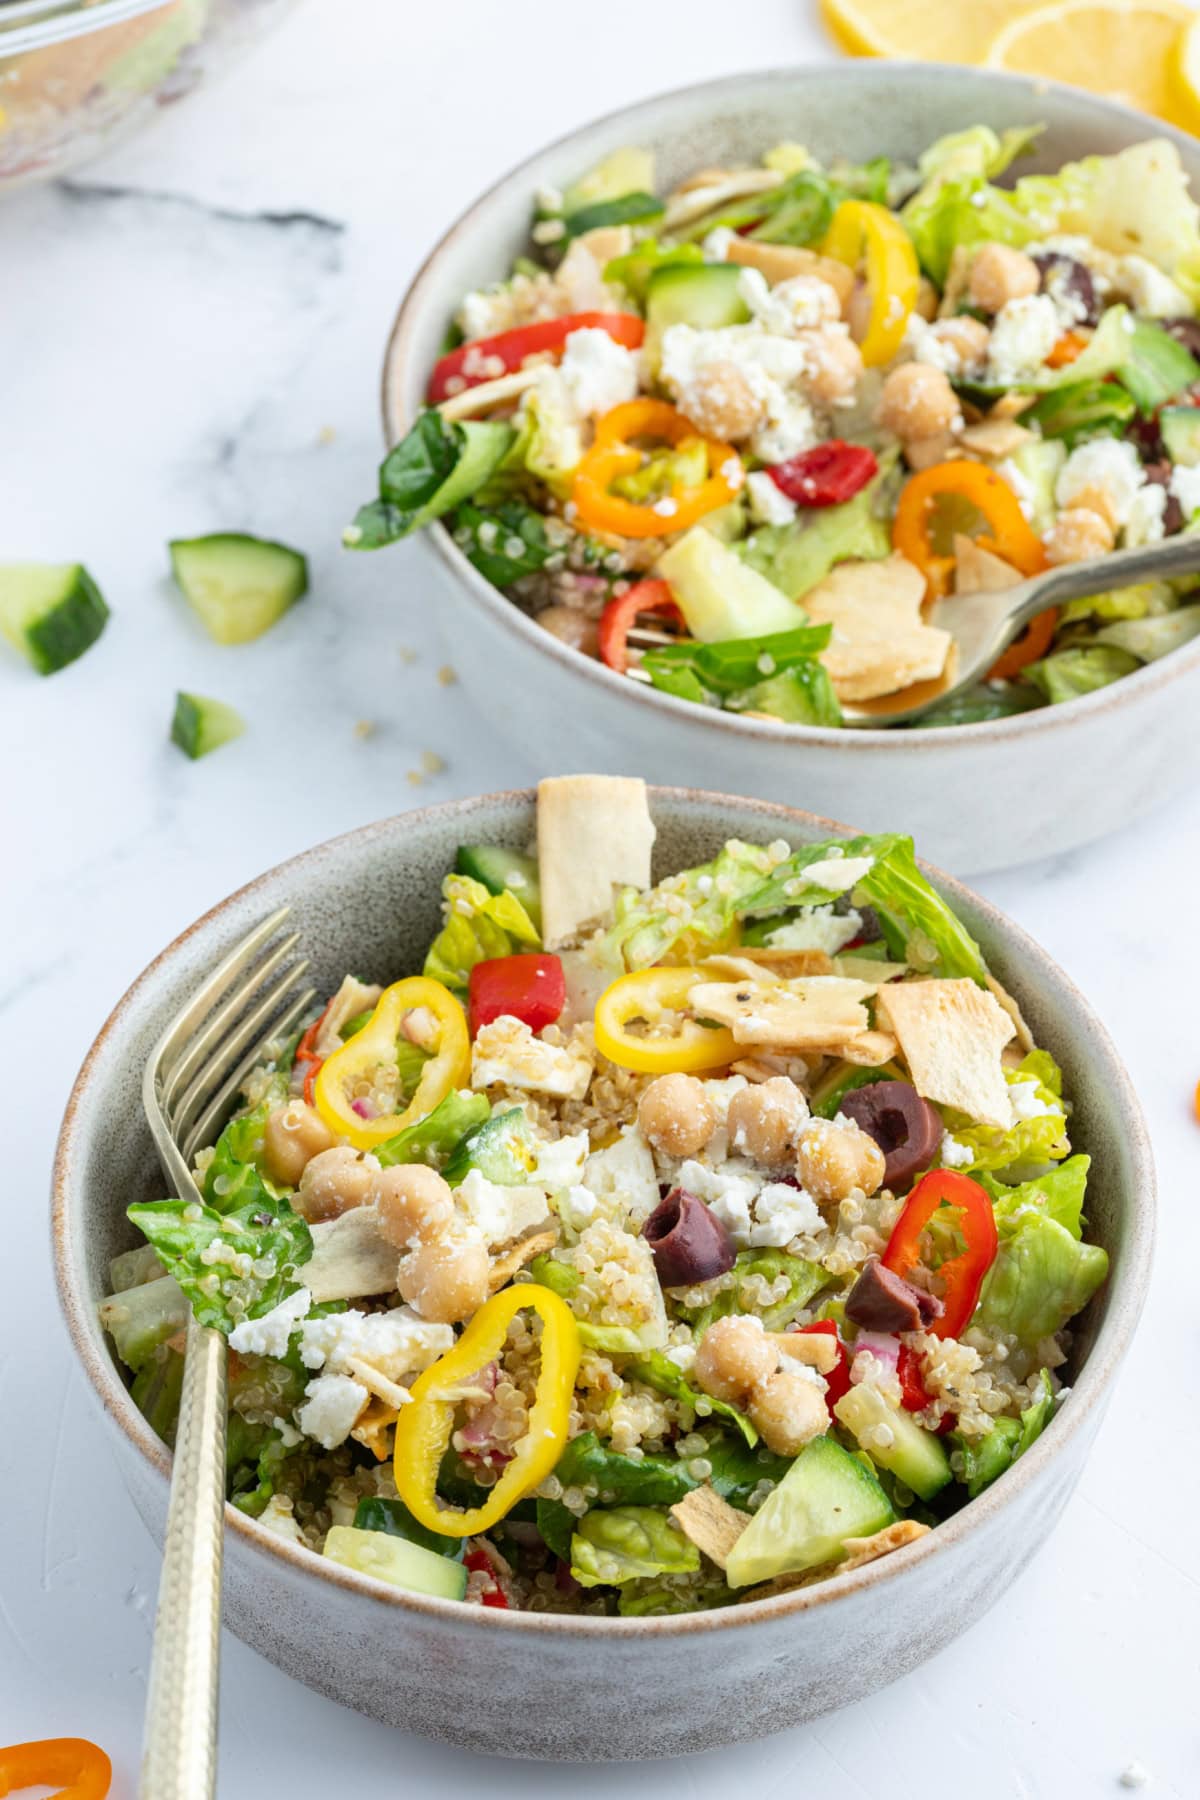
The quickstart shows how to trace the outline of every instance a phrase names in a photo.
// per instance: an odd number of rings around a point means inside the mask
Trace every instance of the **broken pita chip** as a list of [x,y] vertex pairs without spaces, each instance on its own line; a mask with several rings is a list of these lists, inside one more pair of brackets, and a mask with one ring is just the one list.
[[925,575],[902,556],[896,554],[879,561],[842,563],[805,596],[804,605],[812,624],[828,623],[833,627],[830,643],[819,655],[840,701],[862,701],[896,693],[918,682],[934,680],[943,674],[953,639],[950,633],[924,623],[921,611],[926,589]]
[[685,1536],[706,1556],[724,1571],[730,1552],[750,1521],[749,1515],[731,1506],[711,1486],[705,1485],[689,1491],[681,1501],[670,1507],[670,1514]]
[[612,906],[615,890],[629,885],[643,890],[651,886],[651,852],[656,833],[648,808],[645,782],[638,778],[589,776],[554,777],[538,783],[537,835],[544,946],[551,951],[576,938],[584,927],[601,919]]
[[396,1289],[400,1252],[382,1236],[376,1208],[363,1206],[348,1211],[336,1219],[312,1225],[313,1255],[297,1273],[315,1303],[388,1294]]
[[978,422],[969,425],[959,433],[959,443],[966,449],[979,456],[996,459],[1008,457],[1017,451],[1025,444],[1034,440],[1034,434],[1027,428],[1019,426],[1014,419],[987,417]]
[[918,1093],[929,1100],[955,1108],[974,1121],[1006,1130],[1012,1124],[1013,1110],[1001,1063],[1001,1051],[1015,1033],[1014,1023],[995,998],[968,978],[919,980],[891,985],[877,993],[877,1010],[882,1022],[894,1032]]
[[749,1046],[800,1049],[832,1046],[868,1033],[870,1022],[864,1002],[875,990],[871,983],[830,976],[814,976],[783,982],[756,981],[699,983],[688,992],[688,1009],[696,1019],[713,1020],[730,1028],[735,1041]]
[[715,975],[736,979],[749,974],[751,978],[787,980],[802,976],[831,974],[836,972],[831,957],[821,949],[800,949],[740,948],[735,955],[717,955],[705,959],[701,966]]
[[882,1067],[894,1058],[898,1048],[896,1038],[887,1032],[875,1030],[865,1032],[851,1039],[845,1040],[836,1047],[843,1060],[862,1067]]
[[837,1572],[842,1573],[863,1566],[911,1543],[928,1533],[931,1527],[915,1520],[901,1519],[866,1538],[850,1537],[844,1539],[845,1559],[837,1565]]
[[537,1256],[552,1249],[558,1241],[557,1230],[546,1229],[520,1241],[492,1261],[489,1273],[489,1288],[492,1293],[499,1291],[519,1270],[527,1266]]
[[773,1332],[767,1334],[781,1353],[806,1366],[813,1368],[821,1375],[828,1375],[837,1366],[840,1350],[836,1338],[828,1333],[787,1332]]
[[956,534],[953,541],[955,564],[955,595],[986,591],[1001,591],[1019,583],[1025,578],[1013,566],[997,555],[980,547],[974,539],[964,534]]
[[347,1357],[346,1369],[395,1415],[404,1406],[411,1402],[412,1396],[408,1389],[393,1381],[367,1361],[358,1357]]
[[350,1434],[353,1439],[363,1445],[381,1462],[387,1460],[393,1451],[390,1435],[398,1417],[398,1411],[379,1398],[373,1396],[360,1415]]
[[1028,1054],[1034,1050],[1035,1042],[1031,1031],[1021,1012],[1019,1005],[994,976],[988,974],[986,978],[987,987],[998,1003],[1013,1021],[1016,1031],[1016,1043],[1023,1055]]

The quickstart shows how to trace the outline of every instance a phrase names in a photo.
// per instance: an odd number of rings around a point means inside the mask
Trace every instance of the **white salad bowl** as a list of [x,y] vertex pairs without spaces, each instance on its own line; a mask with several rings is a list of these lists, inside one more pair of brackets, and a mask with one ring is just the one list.
[[[538,772],[600,770],[747,792],[859,821],[865,830],[904,829],[936,860],[962,873],[1006,866],[1070,849],[1112,831],[1191,784],[1200,770],[1200,739],[1192,720],[1200,698],[1200,639],[1092,695],[1010,719],[935,730],[829,729],[756,720],[691,704],[619,675],[558,641],[488,583],[439,525],[419,535],[428,588],[419,603],[437,606],[457,668],[483,715],[534,759]],[[985,122],[998,130],[1041,121],[1046,129],[1021,171],[1049,171],[1089,153],[1113,152],[1154,135],[1172,140],[1200,193],[1200,143],[1156,121],[1064,85],[959,67],[867,61],[739,75],[651,98],[564,136],[505,176],[452,225],[419,271],[396,317],[385,360],[382,402],[386,440],[395,443],[414,418],[451,319],[465,293],[501,278],[527,244],[532,200],[538,185],[566,186],[619,146],[636,145],[656,151],[659,184],[671,184],[699,168],[753,159],[780,140],[801,141],[818,156],[864,160],[883,153],[910,162],[939,135]]]
[[[1154,1168],[1138,1103],[1106,1032],[1069,980],[1031,939],[958,883],[929,871],[1021,1006],[1035,1035],[1059,1060],[1073,1105],[1072,1139],[1094,1158],[1088,1192],[1089,1235],[1110,1253],[1110,1277],[1077,1323],[1068,1396],[1043,1434],[1007,1474],[928,1536],[872,1564],[775,1599],[675,1617],[622,1618],[506,1613],[404,1592],[324,1560],[227,1507],[224,1620],[235,1633],[299,1681],[381,1721],[488,1753],[588,1761],[680,1754],[754,1737],[805,1721],[872,1692],[922,1662],[978,1619],[1002,1595],[1051,1530],[1078,1478],[1143,1305],[1153,1246]],[[135,1243],[126,1205],[162,1195],[161,1178],[140,1102],[141,1073],[159,1032],[206,972],[255,922],[289,903],[319,991],[332,991],[348,967],[382,982],[419,967],[439,921],[440,882],[462,841],[527,846],[534,833],[534,795],[519,791],[457,802],[387,820],[311,850],[260,877],[207,914],[157,957],[117,1006],[88,1055],[68,1104],[55,1163],[52,1216],[58,1288],[73,1343],[100,1406],[135,1507],[161,1542],[171,1457],[134,1406],[97,1318],[111,1257]],[[815,841],[845,828],[771,804],[659,787],[649,792],[657,833],[655,877],[712,856],[726,839]]]

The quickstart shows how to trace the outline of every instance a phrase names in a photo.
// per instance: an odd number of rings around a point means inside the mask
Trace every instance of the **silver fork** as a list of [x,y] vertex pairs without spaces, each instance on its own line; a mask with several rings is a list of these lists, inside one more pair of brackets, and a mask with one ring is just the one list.
[[[188,1318],[185,1361],[148,1690],[140,1789],[141,1800],[210,1800],[215,1793],[222,1536],[225,1490],[226,1344],[221,1334]],[[315,999],[315,988],[295,992],[309,963],[288,961],[300,938],[296,932],[270,944],[291,910],[286,906],[265,919],[229,953],[167,1027],[150,1056],[143,1080],[143,1106],[171,1192],[188,1203],[202,1200],[191,1171],[196,1152],[214,1141],[245,1078],[264,1059],[269,1045],[292,1029]]]

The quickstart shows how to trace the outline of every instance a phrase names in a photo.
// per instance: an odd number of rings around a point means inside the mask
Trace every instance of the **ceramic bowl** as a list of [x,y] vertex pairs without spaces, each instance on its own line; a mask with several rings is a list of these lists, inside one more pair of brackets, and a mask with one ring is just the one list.
[[[1111,1254],[1111,1276],[1080,1322],[1070,1374],[1074,1389],[1047,1430],[1009,1474],[929,1536],[879,1562],[787,1597],[677,1618],[619,1619],[510,1614],[402,1593],[289,1544],[227,1507],[224,1620],[235,1633],[301,1682],[381,1721],[493,1754],[589,1760],[671,1755],[754,1737],[804,1721],[865,1695],[920,1663],[974,1622],[999,1597],[1049,1533],[1078,1477],[1144,1300],[1153,1239],[1154,1171],[1138,1102],[1105,1031],[1075,988],[1034,942],[966,888],[929,872],[981,943],[998,978],[1016,995],[1036,1036],[1060,1059],[1074,1107],[1072,1137],[1094,1157],[1087,1209],[1092,1232]],[[454,803],[384,821],[323,845],[263,875],[199,920],[152,963],[120,1002],[90,1051],[68,1104],[54,1169],[53,1234],[58,1287],[70,1332],[138,1512],[162,1541],[170,1456],[135,1408],[96,1317],[111,1257],[137,1240],[124,1215],[130,1201],[161,1197],[162,1183],[140,1104],[141,1074],[154,1040],[205,973],[256,921],[289,903],[319,991],[333,990],[347,967],[384,982],[419,966],[439,920],[439,886],[460,842],[530,843],[535,797],[518,791]],[[710,856],[727,839],[811,841],[844,829],[807,813],[689,790],[652,788],[658,876]]]
[[[489,584],[438,525],[417,539],[427,581],[436,592],[456,667],[481,713],[546,771],[603,769],[750,793],[860,821],[865,829],[908,829],[932,858],[961,873],[1000,867],[1063,851],[1108,833],[1193,782],[1200,769],[1200,737],[1191,726],[1200,695],[1200,640],[1093,695],[1010,720],[929,731],[836,730],[762,722],[693,705],[624,678],[558,642]],[[563,187],[618,146],[654,148],[660,181],[670,184],[697,168],[753,159],[780,139],[800,140],[819,156],[864,160],[882,152],[910,162],[938,135],[984,122],[997,128],[1042,121],[1046,129],[1024,171],[1046,171],[1091,152],[1111,152],[1155,134],[1173,140],[1200,192],[1200,143],[1124,107],[1057,84],[957,67],[865,62],[741,75],[655,97],[601,119],[557,141],[503,178],[452,225],[419,272],[400,308],[387,350],[383,383],[384,426],[388,444],[400,438],[421,402],[426,380],[463,293],[500,278],[527,241],[532,194],[541,183]]]

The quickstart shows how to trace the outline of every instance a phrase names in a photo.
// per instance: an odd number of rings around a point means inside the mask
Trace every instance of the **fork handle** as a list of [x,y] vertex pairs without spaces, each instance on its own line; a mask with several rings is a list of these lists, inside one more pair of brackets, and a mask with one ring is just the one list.
[[218,1331],[199,1325],[193,1316],[189,1319],[180,1411],[175,1447],[147,1701],[146,1724],[139,1794],[142,1800],[212,1800],[216,1790],[216,1744],[225,1464],[227,1357],[225,1340]]

